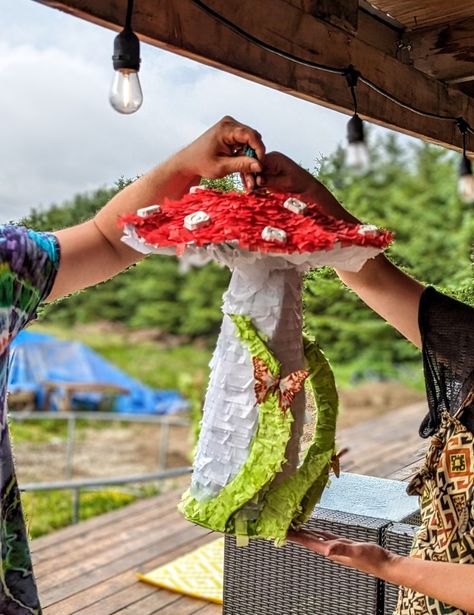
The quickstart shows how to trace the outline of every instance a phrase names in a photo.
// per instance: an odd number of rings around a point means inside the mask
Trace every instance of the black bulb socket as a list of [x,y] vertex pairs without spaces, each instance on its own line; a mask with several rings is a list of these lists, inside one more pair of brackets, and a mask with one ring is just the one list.
[[126,28],[116,36],[114,40],[114,53],[112,58],[113,62],[113,67],[115,71],[126,70],[135,71],[139,71],[141,59],[140,58],[140,42],[138,38],[132,30],[128,28]]
[[459,167],[459,173],[460,177],[462,177],[472,175],[472,165],[471,161],[467,156],[463,155],[460,162]]
[[347,125],[347,137],[349,144],[357,143],[365,141],[363,121],[361,119],[356,113],[349,121]]

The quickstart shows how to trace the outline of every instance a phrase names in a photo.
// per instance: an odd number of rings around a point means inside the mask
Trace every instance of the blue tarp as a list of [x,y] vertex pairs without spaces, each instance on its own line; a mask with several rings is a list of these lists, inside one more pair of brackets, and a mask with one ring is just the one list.
[[[41,385],[44,381],[112,384],[127,388],[131,392],[126,395],[119,395],[114,399],[113,410],[122,413],[170,414],[187,408],[187,401],[176,391],[155,390],[141,383],[125,373],[80,342],[59,340],[53,336],[25,331],[21,331],[12,344],[12,357],[9,378],[9,391],[34,391],[37,395],[38,404],[40,408],[45,395]],[[73,404],[96,409],[102,398],[101,393],[77,393],[73,399]]]

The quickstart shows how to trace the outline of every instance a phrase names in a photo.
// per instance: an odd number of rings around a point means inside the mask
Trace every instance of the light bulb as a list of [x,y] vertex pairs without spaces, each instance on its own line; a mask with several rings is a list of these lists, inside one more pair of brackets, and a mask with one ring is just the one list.
[[113,80],[109,98],[111,104],[116,111],[123,114],[130,114],[135,112],[141,107],[143,100],[143,95],[137,71],[129,69],[116,70]]
[[123,114],[130,114],[135,112],[141,107],[143,100],[143,96],[139,80],[138,73],[140,66],[140,43],[138,38],[131,29],[129,20],[126,26],[114,39],[114,53],[112,58],[115,74],[110,93],[109,98],[111,104],[115,110]]
[[365,143],[363,122],[357,114],[354,115],[347,124],[347,130],[348,144],[346,154],[346,164],[355,174],[362,175],[367,173],[370,168],[370,159],[368,150]]
[[472,165],[470,159],[464,154],[461,160],[459,168],[458,193],[462,201],[466,203],[474,203],[474,178],[472,172]]
[[469,204],[474,203],[474,177],[471,173],[470,175],[466,175],[460,176],[458,183],[458,192],[460,197],[462,201]]
[[346,156],[346,164],[355,174],[360,175],[366,174],[370,169],[370,162],[369,153],[364,141],[356,141],[358,142],[349,143],[347,147]]

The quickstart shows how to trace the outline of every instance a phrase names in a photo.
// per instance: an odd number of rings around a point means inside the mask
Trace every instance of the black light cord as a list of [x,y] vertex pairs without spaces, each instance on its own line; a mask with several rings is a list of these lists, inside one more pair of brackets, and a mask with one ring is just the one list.
[[[459,117],[451,116],[446,116],[422,110],[412,106],[398,99],[365,77],[361,75],[360,80],[374,91],[381,95],[395,104],[403,108],[421,116],[436,120],[456,122]],[[466,122],[466,126],[468,131],[474,134],[474,129]]]
[[353,65],[349,65],[345,71],[346,80],[350,90],[353,101],[354,111],[354,115],[357,115],[358,108],[356,92],[356,88],[358,80],[360,76],[360,72],[355,69]]
[[291,55],[259,39],[253,35],[248,33],[244,30],[208,6],[200,0],[191,0],[191,2],[213,17],[218,21],[242,37],[263,49],[281,57],[285,59],[289,59],[296,63],[325,72],[333,74],[344,75],[346,69],[342,69],[325,65]]
[[[307,67],[316,69],[327,73],[348,76],[348,72],[355,67],[350,66],[342,69],[310,61],[279,49],[261,40],[255,36],[247,32],[213,9],[200,0],[189,0],[195,5],[231,30],[244,38],[248,41],[267,51],[290,61]],[[430,119],[434,119],[442,121],[449,121],[458,123],[461,118],[464,123],[466,132],[474,134],[474,129],[462,118],[442,115],[422,110],[400,100],[373,82],[356,71],[358,74],[358,79],[372,90],[389,100],[398,106],[416,114]],[[357,110],[357,102],[355,94],[355,86],[349,84],[355,107]]]
[[133,12],[134,4],[134,0],[128,0],[127,10],[125,26],[126,29],[132,29],[131,27]]
[[469,126],[465,120],[461,117],[460,117],[456,119],[456,124],[460,131],[462,136],[462,149],[463,157],[466,158],[467,140],[467,135],[469,128]]

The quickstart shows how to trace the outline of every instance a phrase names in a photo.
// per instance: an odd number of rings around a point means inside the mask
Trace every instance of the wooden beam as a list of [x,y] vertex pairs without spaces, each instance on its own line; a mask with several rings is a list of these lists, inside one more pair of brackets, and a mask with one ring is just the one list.
[[[207,0],[208,5],[240,26],[243,30],[280,49],[305,59],[341,68],[353,63],[363,75],[408,105],[433,113],[448,116],[462,116],[474,127],[474,101],[461,92],[429,77],[412,67],[404,64],[344,31],[314,17],[283,0],[241,0],[229,9],[229,0]],[[352,111],[352,101],[344,78],[299,65],[262,49],[208,15],[189,0],[137,0],[134,18],[134,28],[143,40],[163,48],[325,106],[348,113]],[[393,103],[362,84],[358,87],[359,113],[375,123],[457,149],[460,142],[458,131],[453,122],[440,121],[415,114]],[[45,4],[59,8],[86,19],[117,29],[123,22],[127,0],[40,0]]]
[[311,15],[356,35],[358,39],[376,47],[389,55],[396,57],[398,52],[398,43],[402,37],[403,27],[381,13],[364,0],[323,0],[285,0],[285,1]]
[[290,4],[317,18],[322,19],[335,26],[339,27],[352,33],[356,33],[358,26],[358,14],[359,4],[358,0],[285,0]]
[[474,79],[474,18],[464,20],[431,28],[420,29],[407,34],[407,38],[412,42],[412,56],[415,67],[424,72],[438,79],[455,83]]
[[403,29],[389,23],[383,21],[373,16],[365,10],[360,10],[358,18],[358,27],[357,36],[358,40],[362,41],[384,53],[396,58],[398,58],[400,51],[399,43],[403,36]]
[[461,91],[469,96],[474,98],[474,80],[470,80],[472,81],[467,81],[459,84],[455,87],[458,87]]

